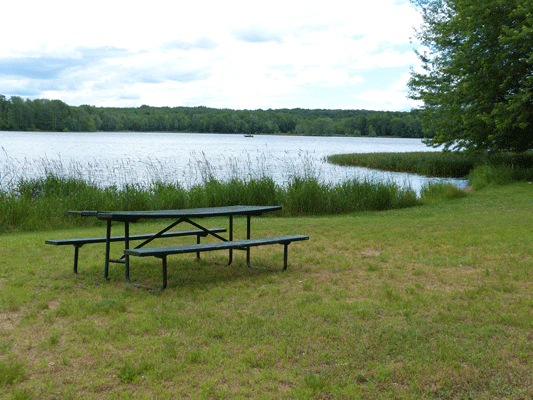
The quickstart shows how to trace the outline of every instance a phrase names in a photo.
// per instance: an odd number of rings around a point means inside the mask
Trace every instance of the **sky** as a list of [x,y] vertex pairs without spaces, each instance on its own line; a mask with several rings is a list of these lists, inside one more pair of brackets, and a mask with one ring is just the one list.
[[420,63],[415,53],[414,30],[421,25],[421,15],[405,0],[330,0],[212,1],[114,0],[82,2],[67,0],[0,0],[0,25],[3,29],[0,44],[0,94],[10,97],[58,99],[72,106],[87,104],[99,107],[136,107],[147,105],[156,107],[197,106],[248,110],[291,108],[320,109],[355,109],[405,111],[417,107],[417,103],[407,97],[407,84],[411,68],[419,69]]

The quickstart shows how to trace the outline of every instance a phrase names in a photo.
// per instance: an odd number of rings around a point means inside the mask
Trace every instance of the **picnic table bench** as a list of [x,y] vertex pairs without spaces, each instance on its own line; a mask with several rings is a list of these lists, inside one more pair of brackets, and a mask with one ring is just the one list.
[[[45,240],[46,244],[61,246],[66,245],[70,245],[74,246],[74,259],[73,270],[75,274],[78,274],[78,269],[79,249],[86,244],[105,243],[109,240],[109,242],[123,242],[126,240],[125,236],[110,236],[109,238],[105,237],[79,238],[51,240]],[[192,236],[197,235],[197,244],[200,244],[200,238],[208,236],[208,233],[203,230],[198,229],[196,230],[190,230],[166,232],[157,237],[162,238]],[[129,241],[135,241],[149,239],[155,236],[157,233],[148,233],[144,234],[129,235]],[[209,228],[209,231],[215,233],[221,233],[226,232],[226,229],[222,228]],[[123,255],[121,258],[113,261],[117,262],[126,262],[121,260],[125,257]],[[200,258],[200,253],[198,252],[196,257]]]
[[288,245],[294,241],[308,240],[309,236],[299,235],[289,235],[287,236],[273,237],[258,239],[252,239],[233,241],[225,241],[221,242],[174,246],[151,248],[126,249],[124,254],[128,255],[142,257],[151,256],[162,259],[162,279],[163,283],[162,288],[164,289],[167,284],[167,255],[220,250],[227,250],[231,249],[244,250],[247,252],[246,259],[248,267],[256,269],[257,267],[252,266],[250,262],[250,247],[278,244],[284,245],[284,263],[283,270],[287,270],[288,249]]

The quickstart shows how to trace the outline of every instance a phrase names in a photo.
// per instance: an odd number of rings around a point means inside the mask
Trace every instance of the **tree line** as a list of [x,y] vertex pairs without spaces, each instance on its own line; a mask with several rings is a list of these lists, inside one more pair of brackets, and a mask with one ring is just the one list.
[[413,138],[429,137],[422,130],[421,117],[419,111],[403,112],[395,112],[356,110],[317,110],[297,109],[241,110],[219,109],[204,107],[152,107],[144,105],[136,108],[105,108],[86,105],[78,106],[70,106],[59,100],[36,99],[32,100],[14,96],[9,99],[0,94],[0,131],[55,131],[88,132],[102,131],[169,132],[227,133],[240,134],[282,134],[324,136],[383,136]]

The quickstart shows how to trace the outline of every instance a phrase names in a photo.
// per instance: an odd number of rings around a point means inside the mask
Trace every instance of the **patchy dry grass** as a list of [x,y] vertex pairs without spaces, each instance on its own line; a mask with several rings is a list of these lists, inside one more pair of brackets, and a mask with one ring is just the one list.
[[[310,242],[294,243],[289,247],[289,270],[284,273],[253,272],[245,267],[244,254],[236,253],[237,262],[230,267],[195,261],[194,255],[169,257],[169,286],[164,292],[149,292],[126,285],[121,267],[113,267],[109,281],[103,281],[103,245],[87,245],[81,249],[79,276],[72,275],[72,249],[44,245],[45,239],[103,234],[100,227],[33,233],[0,235],[0,399],[217,398],[475,399],[523,399],[533,397],[533,214],[533,187],[525,183],[472,192],[463,198],[429,202],[423,206],[401,210],[356,213],[340,216],[254,219],[254,236],[300,233],[310,235]],[[156,284],[161,275],[159,260],[132,260],[132,274],[141,281]],[[273,267],[282,264],[282,248],[252,249],[253,260]],[[155,227],[145,223],[134,228],[149,231]],[[238,219],[236,229],[244,230],[244,221]],[[209,225],[220,226],[224,220],[214,220]]]

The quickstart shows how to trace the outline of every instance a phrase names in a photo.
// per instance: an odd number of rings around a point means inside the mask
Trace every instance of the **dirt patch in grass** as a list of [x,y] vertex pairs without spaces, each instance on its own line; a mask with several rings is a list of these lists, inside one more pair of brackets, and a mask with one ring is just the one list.
[[23,312],[18,311],[16,312],[6,312],[0,313],[0,331],[4,330],[5,331],[10,331],[16,328],[18,325],[20,321],[23,316]]

